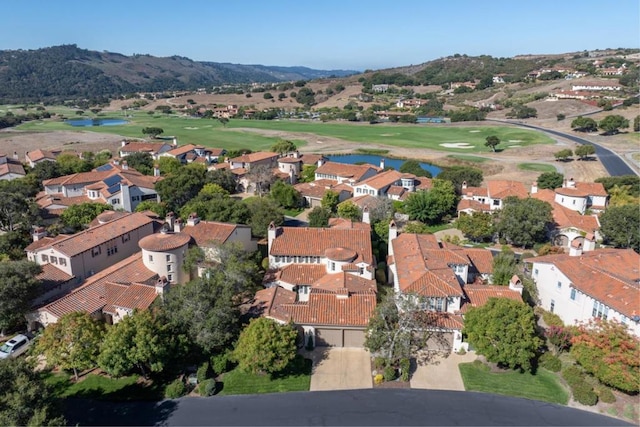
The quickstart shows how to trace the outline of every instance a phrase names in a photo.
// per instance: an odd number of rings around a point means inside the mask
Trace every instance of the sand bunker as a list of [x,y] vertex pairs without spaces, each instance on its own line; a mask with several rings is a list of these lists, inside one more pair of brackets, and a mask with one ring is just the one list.
[[478,133],[481,131],[479,130],[471,130],[468,132],[473,133]]
[[386,133],[384,134],[380,134],[380,136],[385,136],[385,137],[389,136],[393,136],[397,134]]
[[460,142],[458,143],[446,143],[438,144],[441,146],[446,148],[450,148],[469,149],[474,148],[473,146],[467,143],[464,143]]
[[198,127],[184,127],[184,129],[189,130],[196,130],[200,128]]
[[513,140],[508,140],[508,142],[513,143],[519,143],[524,141],[515,139]]

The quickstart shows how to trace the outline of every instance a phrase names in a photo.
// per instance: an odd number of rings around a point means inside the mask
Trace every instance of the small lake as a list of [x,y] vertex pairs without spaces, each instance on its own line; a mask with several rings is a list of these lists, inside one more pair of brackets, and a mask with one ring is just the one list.
[[104,126],[112,126],[123,125],[129,123],[125,120],[119,119],[105,118],[100,119],[75,119],[65,120],[65,123],[70,125],[74,127],[81,127]]
[[[398,171],[405,160],[401,159],[389,158],[377,155],[363,154],[347,154],[345,155],[334,155],[326,156],[329,160],[334,162],[350,164],[363,163],[367,163],[379,166],[381,158],[385,158],[385,167],[391,167]],[[436,177],[439,172],[441,172],[441,168],[427,163],[420,162],[420,166],[431,173],[433,177]]]

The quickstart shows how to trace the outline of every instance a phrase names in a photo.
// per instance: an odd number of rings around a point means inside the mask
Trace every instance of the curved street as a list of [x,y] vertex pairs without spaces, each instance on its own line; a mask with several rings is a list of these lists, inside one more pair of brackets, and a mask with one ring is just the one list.
[[570,134],[538,126],[506,120],[486,119],[492,121],[511,124],[517,126],[528,128],[548,133],[555,136],[561,137],[580,144],[590,144],[594,146],[596,151],[596,154],[607,171],[611,176],[632,175],[638,175],[638,172],[629,166],[622,157],[610,150],[598,144],[583,138]]
[[287,426],[337,425],[345,426],[410,425],[428,426],[432,425],[447,426],[451,425],[558,426],[609,426],[632,425],[621,420],[585,411],[544,402],[483,393],[446,391],[399,389],[370,389],[341,391],[282,393],[255,395],[214,396],[207,398],[186,398],[156,402],[110,402],[68,399],[66,403],[66,418],[69,425],[129,425],[202,426],[220,425]]

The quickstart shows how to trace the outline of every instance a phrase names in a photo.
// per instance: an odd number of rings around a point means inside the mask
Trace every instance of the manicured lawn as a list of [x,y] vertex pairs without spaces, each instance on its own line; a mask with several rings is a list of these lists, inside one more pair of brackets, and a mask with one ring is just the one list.
[[568,393],[560,384],[555,374],[542,368],[538,369],[536,375],[509,370],[498,373],[492,373],[487,366],[477,361],[473,363],[462,363],[459,367],[466,390],[484,392],[531,399],[566,405],[569,397]]
[[[150,115],[143,111],[133,111],[125,117],[122,112],[100,113],[99,118],[119,118],[128,120],[128,124],[116,126],[72,127],[59,119],[25,122],[16,128],[20,130],[39,132],[60,130],[81,132],[86,131],[116,134],[128,137],[143,138],[142,129],[146,127],[161,127],[164,131],[161,137],[175,136],[181,144],[191,143],[214,147],[221,147],[229,150],[247,148],[255,151],[268,149],[278,140],[260,135],[250,129],[260,129],[291,132],[299,132],[339,138],[349,141],[371,144],[373,150],[377,144],[392,146],[414,148],[427,148],[464,154],[471,152],[490,152],[488,148],[484,146],[485,138],[490,135],[496,135],[501,139],[500,148],[507,149],[511,146],[522,146],[551,143],[551,139],[542,133],[530,130],[504,126],[458,127],[433,127],[422,125],[372,125],[362,124],[307,122],[283,120],[267,121],[233,119],[225,127],[215,119],[202,119],[155,113]],[[69,112],[66,118],[96,117],[88,112],[85,116],[78,116]],[[469,148],[458,148],[446,144],[461,144]],[[297,145],[302,145],[303,141],[295,141]]]
[[481,163],[489,161],[490,159],[485,158],[471,155],[459,154],[451,154],[453,155],[448,155],[447,157],[464,161],[477,163]]
[[135,375],[119,378],[109,378],[104,376],[93,374],[89,374],[76,383],[72,382],[72,376],[65,373],[45,373],[45,382],[51,386],[56,397],[64,398],[71,397],[121,401],[134,400],[158,400],[163,398],[163,385],[147,384],[138,383],[139,376]]
[[521,163],[517,165],[519,169],[528,171],[547,172],[556,172],[556,168],[552,165],[539,163]]
[[225,373],[222,379],[223,385],[220,395],[255,394],[301,391],[309,391],[312,365],[311,360],[297,356],[297,359],[292,363],[290,368],[285,370],[281,375],[274,377],[267,374],[254,374],[242,372],[237,368],[229,372]]

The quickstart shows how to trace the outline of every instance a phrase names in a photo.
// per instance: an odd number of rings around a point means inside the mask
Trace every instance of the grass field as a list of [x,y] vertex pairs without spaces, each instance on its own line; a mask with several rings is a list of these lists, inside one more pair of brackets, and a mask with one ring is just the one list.
[[297,359],[291,364],[290,368],[285,370],[281,375],[274,377],[267,374],[254,374],[242,372],[237,368],[224,374],[223,379],[223,386],[220,395],[251,394],[303,391],[308,391],[310,386],[312,363],[311,359],[304,359],[297,355]]
[[[554,142],[542,133],[511,127],[452,127],[438,127],[419,125],[370,125],[364,124],[287,121],[231,120],[225,127],[215,119],[201,119],[161,114],[148,114],[142,111],[135,111],[125,116],[120,112],[98,114],[99,118],[121,118],[129,121],[127,125],[114,126],[72,127],[60,119],[26,122],[16,128],[20,130],[31,131],[87,131],[116,134],[128,137],[143,138],[142,129],[146,127],[159,127],[164,130],[163,137],[176,136],[181,144],[191,143],[230,149],[248,148],[255,151],[268,149],[277,140],[245,129],[261,129],[297,133],[305,133],[342,139],[354,142],[412,148],[423,148],[460,153],[487,152],[491,151],[484,145],[486,136],[495,135],[501,139],[500,148],[507,149],[512,146],[522,146],[550,143]],[[97,117],[89,113],[83,116],[60,112],[70,118]],[[299,145],[303,142],[295,141]]]
[[487,158],[470,155],[460,154],[452,154],[447,156],[447,157],[459,160],[476,163],[481,163],[489,161]]
[[76,398],[88,398],[106,400],[124,401],[133,400],[160,400],[163,396],[163,386],[145,385],[137,382],[139,377],[136,375],[119,378],[109,378],[102,376],[93,374],[89,374],[76,383],[72,382],[70,376],[65,373],[49,373],[45,373],[45,381],[52,389],[55,396],[61,398],[75,397]]
[[466,391],[476,391],[531,399],[566,405],[569,397],[568,393],[558,382],[556,375],[540,367],[535,375],[510,370],[498,373],[489,372],[489,367],[478,361],[472,363],[461,363],[459,367]]
[[552,165],[539,163],[521,163],[517,165],[519,169],[527,171],[546,172],[556,172],[556,168]]

